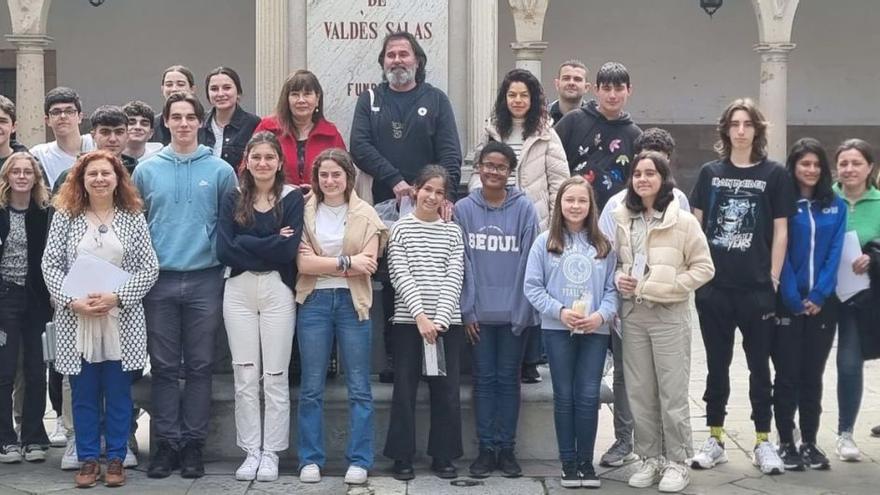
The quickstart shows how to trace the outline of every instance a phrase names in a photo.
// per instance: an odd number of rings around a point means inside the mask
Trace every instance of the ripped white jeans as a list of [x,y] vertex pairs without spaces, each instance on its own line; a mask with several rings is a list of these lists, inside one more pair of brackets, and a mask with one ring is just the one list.
[[[283,283],[277,271],[263,273],[245,272],[226,281],[223,305],[223,314],[232,358],[235,386],[235,418],[237,433],[237,445],[249,452],[262,450],[275,452],[287,450],[289,443],[290,401],[288,382],[288,367],[290,362],[295,320],[295,303],[293,291]],[[264,400],[263,436],[261,440],[260,381],[262,377]]]

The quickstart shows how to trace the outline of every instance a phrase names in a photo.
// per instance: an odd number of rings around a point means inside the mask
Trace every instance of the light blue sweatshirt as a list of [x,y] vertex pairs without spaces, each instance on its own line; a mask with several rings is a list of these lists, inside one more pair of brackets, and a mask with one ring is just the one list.
[[216,227],[221,201],[235,189],[237,183],[234,171],[227,162],[214,156],[210,148],[200,145],[192,154],[178,155],[169,144],[156,155],[138,165],[133,175],[133,180],[140,192],[145,204],[147,219],[154,248],[157,254],[161,270],[176,271],[194,271],[220,265],[215,250]]
[[618,305],[618,296],[614,281],[614,273],[616,265],[616,255],[613,250],[603,259],[596,259],[596,249],[588,240],[584,231],[574,235],[566,233],[564,253],[560,255],[548,252],[546,248],[549,232],[548,230],[538,236],[531,248],[527,264],[524,285],[525,295],[534,308],[541,314],[541,327],[546,330],[568,330],[559,318],[562,308],[572,308],[573,303],[588,291],[592,294],[591,307],[603,317],[603,323],[594,333],[609,334],[609,323],[617,313]]

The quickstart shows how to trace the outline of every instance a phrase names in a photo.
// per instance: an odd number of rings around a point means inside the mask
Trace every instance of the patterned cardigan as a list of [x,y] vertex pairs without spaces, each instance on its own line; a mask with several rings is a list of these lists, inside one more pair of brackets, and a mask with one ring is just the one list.
[[[120,344],[123,371],[130,371],[144,368],[147,356],[147,334],[142,300],[158,279],[158,260],[152,244],[144,214],[124,211],[117,208],[111,225],[119,238],[123,248],[122,269],[132,274],[131,278],[115,292],[119,298],[120,314]],[[43,273],[55,310],[55,317],[57,351],[55,369],[64,375],[75,375],[81,372],[81,357],[76,350],[76,335],[79,317],[68,307],[73,298],[63,292],[62,287],[65,278],[77,255],[77,248],[88,227],[84,213],[72,218],[67,211],[59,210],[54,213],[42,262]]]

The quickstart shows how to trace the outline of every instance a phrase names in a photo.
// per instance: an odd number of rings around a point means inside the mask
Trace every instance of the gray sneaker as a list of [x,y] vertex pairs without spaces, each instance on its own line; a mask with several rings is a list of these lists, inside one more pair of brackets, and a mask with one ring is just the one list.
[[20,463],[23,458],[21,451],[20,446],[16,444],[12,444],[0,447],[0,463]]
[[632,444],[618,439],[612,445],[602,456],[599,464],[606,467],[618,467],[639,458],[634,454]]

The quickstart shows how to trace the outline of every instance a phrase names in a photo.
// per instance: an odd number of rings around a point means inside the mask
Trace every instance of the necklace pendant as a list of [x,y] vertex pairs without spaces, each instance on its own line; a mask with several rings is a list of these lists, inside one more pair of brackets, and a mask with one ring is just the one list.
[[98,232],[102,234],[106,234],[109,230],[109,228],[103,223],[98,226]]

